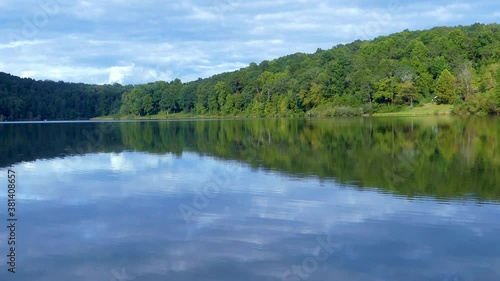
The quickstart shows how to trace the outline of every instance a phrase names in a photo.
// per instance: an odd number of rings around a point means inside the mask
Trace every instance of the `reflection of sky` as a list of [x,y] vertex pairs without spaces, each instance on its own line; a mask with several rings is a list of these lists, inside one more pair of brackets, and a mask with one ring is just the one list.
[[[363,191],[329,182],[322,184],[316,179],[297,179],[267,171],[257,171],[244,165],[186,153],[180,158],[172,155],[159,156],[129,152],[117,154],[99,154],[18,164],[14,169],[18,175],[19,221],[18,240],[19,272],[14,280],[109,280],[113,278],[112,269],[121,272],[124,267],[127,274],[139,280],[280,280],[284,272],[313,254],[319,237],[329,237],[343,246],[309,276],[308,280],[455,280],[499,280],[500,276],[500,207],[492,204],[479,205],[474,202],[438,202],[425,198],[410,200],[372,191]],[[179,209],[180,203],[193,206],[196,190],[213,180],[213,174],[229,170],[230,180],[189,225],[185,223]],[[2,241],[0,280],[12,280],[6,274],[4,245]],[[0,182],[5,182],[6,170],[0,170]],[[0,232],[0,240],[5,241],[6,233],[4,227]],[[0,218],[6,217],[5,208],[0,208]],[[5,202],[6,192],[1,192],[1,201]]]

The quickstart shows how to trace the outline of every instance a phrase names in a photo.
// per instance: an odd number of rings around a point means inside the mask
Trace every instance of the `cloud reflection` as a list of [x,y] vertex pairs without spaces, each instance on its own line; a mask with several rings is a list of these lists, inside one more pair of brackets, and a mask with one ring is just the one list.
[[[495,280],[500,277],[499,208],[494,205],[479,205],[469,202],[438,202],[429,198],[406,199],[373,191],[363,191],[353,187],[313,178],[299,179],[268,171],[256,170],[239,163],[185,153],[180,157],[168,154],[162,156],[133,152],[125,152],[118,154],[96,154],[18,164],[14,169],[20,174],[19,196],[23,228],[19,231],[20,241],[19,254],[24,260],[18,280],[109,280],[113,269],[125,268],[128,274],[142,280],[280,280],[283,272],[313,253],[318,237],[330,236],[332,240],[342,244],[343,248],[320,266],[307,280],[444,280],[450,276],[459,276],[464,280]],[[222,169],[233,171],[229,184],[191,224],[186,224],[178,210],[179,203],[189,204],[196,189],[209,179],[213,172]]]

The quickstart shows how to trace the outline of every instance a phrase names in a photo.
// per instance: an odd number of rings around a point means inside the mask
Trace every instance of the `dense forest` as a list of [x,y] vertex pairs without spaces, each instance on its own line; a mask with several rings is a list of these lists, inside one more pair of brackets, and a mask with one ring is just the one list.
[[43,120],[47,119],[52,120],[78,120],[87,119],[118,112],[120,107],[121,96],[126,92],[132,90],[133,86],[109,85],[92,85],[47,81],[36,81],[32,79],[25,78],[21,78],[0,72],[0,120]]
[[303,116],[307,112],[313,115],[330,116],[370,114],[376,112],[390,112],[431,102],[454,105],[454,112],[458,114],[500,114],[500,24],[475,24],[470,26],[440,27],[422,31],[405,31],[388,36],[382,36],[370,41],[356,41],[350,44],[336,46],[329,50],[318,49],[314,54],[298,53],[258,64],[252,63],[246,68],[186,83],[176,79],[170,82],[161,81],[135,86],[108,85],[102,86],[22,79],[4,74],[0,74],[0,118],[12,120],[41,119],[82,119],[106,115],[123,116],[142,116],[181,113],[203,116],[240,116],[273,117]]

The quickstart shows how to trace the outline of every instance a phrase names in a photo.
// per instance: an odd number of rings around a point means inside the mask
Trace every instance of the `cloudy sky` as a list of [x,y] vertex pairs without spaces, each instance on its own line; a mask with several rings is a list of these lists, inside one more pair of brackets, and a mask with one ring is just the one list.
[[273,1],[255,0],[182,0],[178,1],[136,0],[0,0],[0,71],[24,77],[92,83],[112,83],[133,84],[178,78],[188,81],[247,66],[251,62],[259,62],[298,52],[312,53],[318,48],[328,49],[339,43],[348,43],[357,39],[369,39],[407,29],[413,30],[445,25],[468,25],[476,22],[485,23],[500,22],[500,2],[491,0],[462,1],[444,0],[423,1],[339,0],[277,0]]

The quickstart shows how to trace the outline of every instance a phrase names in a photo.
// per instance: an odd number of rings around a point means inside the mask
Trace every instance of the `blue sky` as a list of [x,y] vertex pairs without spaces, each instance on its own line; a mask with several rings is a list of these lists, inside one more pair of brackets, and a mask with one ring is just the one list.
[[348,43],[357,39],[368,39],[408,29],[412,30],[443,26],[468,25],[476,22],[485,23],[500,22],[500,2],[479,0],[473,1],[457,1],[445,0],[423,1],[338,0],[334,1],[312,0],[279,0],[273,1],[255,0],[184,0],[171,2],[154,0],[0,0],[0,71],[24,77],[102,84],[111,83],[133,84],[178,78],[189,81],[244,67],[250,63],[275,58],[297,52],[313,53],[317,48],[327,49],[340,43]]

